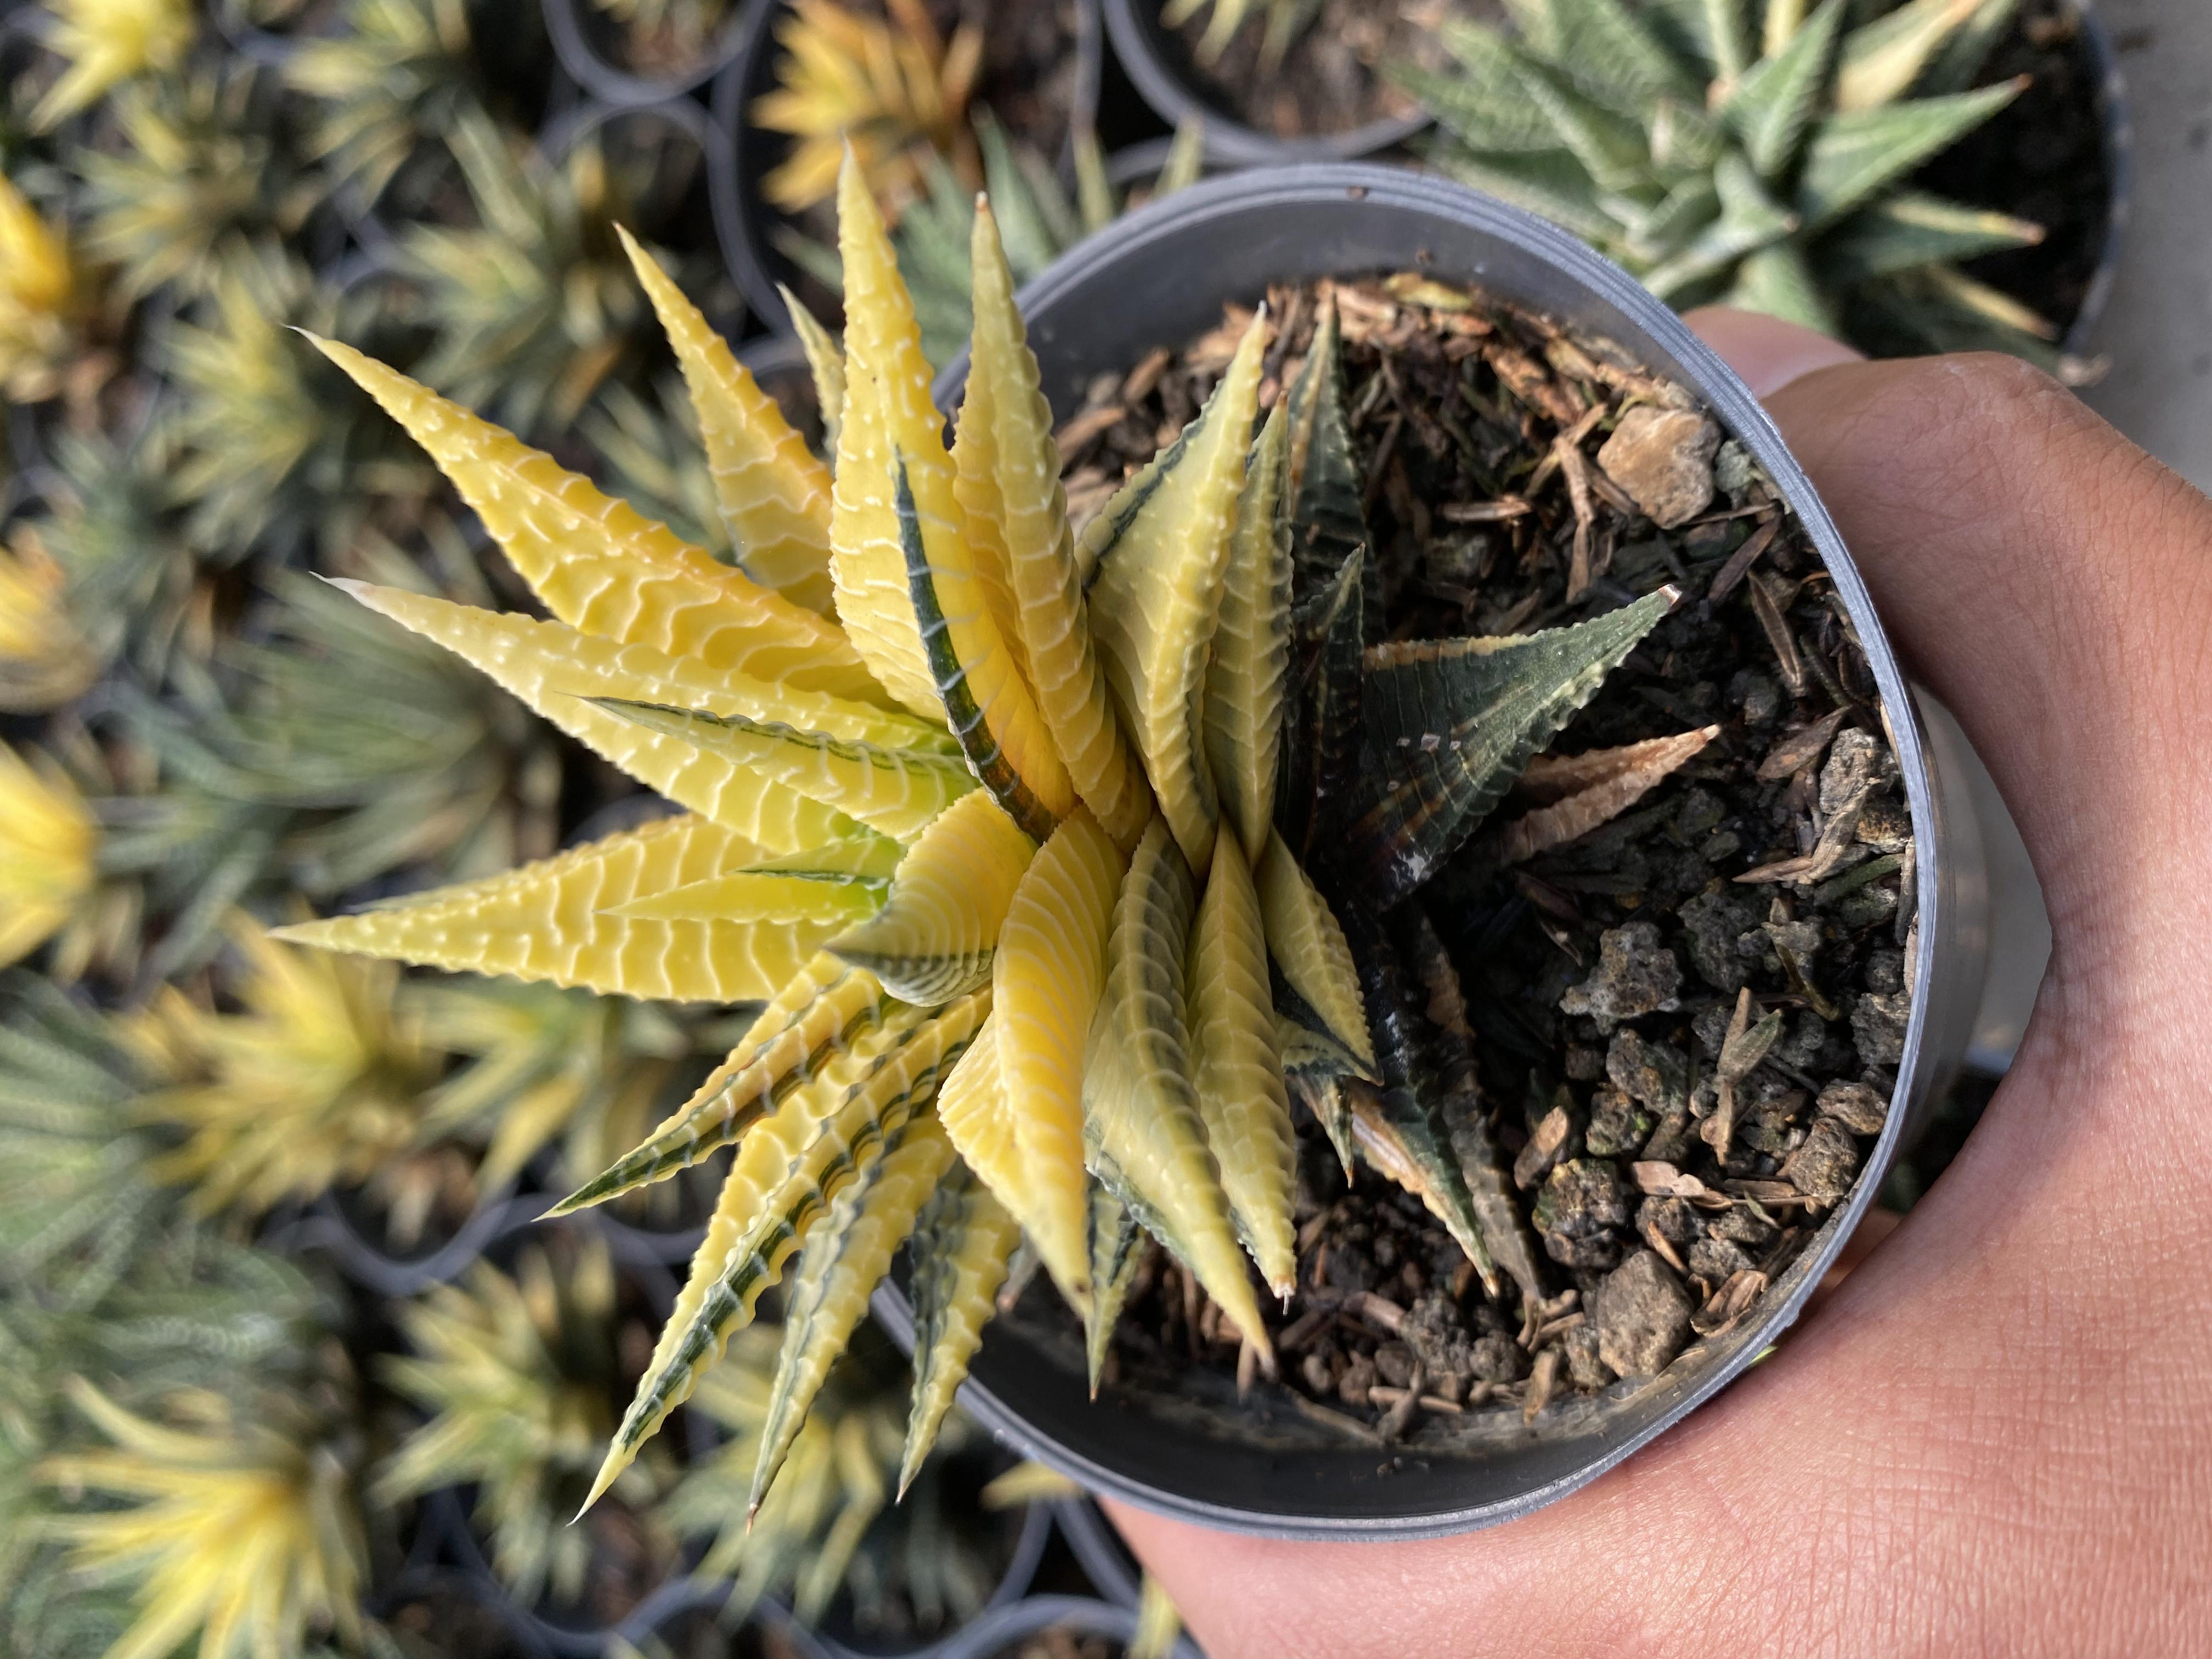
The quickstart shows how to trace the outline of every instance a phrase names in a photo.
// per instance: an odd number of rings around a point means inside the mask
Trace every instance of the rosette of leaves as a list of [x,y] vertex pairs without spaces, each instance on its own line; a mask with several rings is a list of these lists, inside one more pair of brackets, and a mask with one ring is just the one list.
[[672,1011],[653,1004],[597,997],[544,984],[465,978],[413,981],[409,988],[428,1042],[465,1060],[429,1097],[425,1133],[485,1141],[478,1181],[486,1187],[503,1186],[545,1146],[558,1145],[560,1170],[576,1182],[596,1171],[657,1121],[692,1049],[691,1035]]
[[[539,864],[374,911],[285,930],[298,943],[642,997],[767,1004],[721,1066],[652,1136],[558,1207],[598,1204],[736,1148],[708,1235],[594,1486],[614,1481],[786,1273],[784,1334],[751,1491],[763,1503],[894,1253],[908,1249],[921,1334],[904,1466],[920,1466],[1023,1234],[1102,1344],[1149,1232],[1188,1267],[1264,1364],[1271,1356],[1248,1255],[1270,1291],[1292,1281],[1291,1074],[1384,1080],[1344,927],[1297,853],[1324,809],[1352,830],[1362,908],[1401,899],[1472,834],[1514,777],[1668,610],[1670,589],[1573,627],[1510,641],[1443,641],[1363,654],[1358,508],[1333,348],[1322,348],[1255,437],[1268,321],[1249,320],[1200,415],[1075,535],[1067,521],[1051,425],[993,215],[975,217],[974,363],[950,447],[889,233],[855,161],[839,181],[848,323],[842,356],[820,350],[838,431],[834,470],[816,460],[674,283],[639,250],[635,263],[684,369],[740,568],[727,568],[460,407],[340,343],[319,343],[431,452],[551,615],[541,622],[354,584],[363,604],[453,649],[684,811]],[[1486,1281],[1493,1254],[1444,1124],[1378,1110],[1358,1127],[1367,1154],[1442,1213]],[[1319,610],[1291,615],[1296,554],[1329,572]],[[1354,546],[1338,561],[1321,538],[1348,527]]]
[[199,26],[191,0],[51,0],[43,42],[66,62],[66,70],[44,94],[31,116],[34,126],[44,131],[93,106],[116,87],[141,76],[171,74],[183,62]]
[[229,929],[236,967],[222,981],[237,1011],[211,1009],[170,985],[154,1001],[143,1036],[173,1079],[140,1103],[144,1119],[167,1127],[176,1141],[153,1165],[156,1180],[191,1188],[195,1210],[260,1214],[286,1199],[313,1199],[337,1184],[375,1181],[392,1210],[391,1231],[403,1242],[415,1236],[438,1193],[435,1172],[410,1158],[420,1141],[424,1094],[440,1069],[411,1013],[395,1000],[398,972],[385,964],[345,960],[283,945],[242,917]]
[[1984,345],[2048,359],[2051,323],[1960,270],[1960,260],[2040,240],[2039,226],[1911,188],[1914,170],[2010,103],[2021,83],[1972,87],[1984,58],[2016,10],[2015,0],[1912,0],[1868,8],[1844,0],[1508,0],[1515,33],[1463,20],[1445,26],[1455,72],[1394,71],[1444,129],[1431,157],[1448,172],[1557,222],[1630,270],[1672,306],[1725,302],[1860,339],[1906,339],[1937,351]]
[[[480,94],[467,0],[346,0],[340,28],[302,38],[283,69],[287,83],[318,106],[305,145],[307,156],[326,169],[334,184],[354,190],[362,206],[377,203],[404,170],[428,173],[435,138],[451,129]],[[416,191],[402,188],[401,206],[414,207]]]
[[49,438],[49,465],[40,474],[40,499],[9,527],[8,552],[0,555],[0,707],[19,709],[50,708],[76,696],[112,663],[125,656],[149,679],[158,681],[186,623],[197,574],[193,555],[167,514],[168,484],[156,444],[137,442],[125,448],[105,435],[62,431]]
[[475,204],[477,223],[465,228],[415,224],[401,235],[401,269],[422,289],[423,319],[434,331],[431,349],[420,367],[421,378],[465,403],[489,404],[510,427],[564,429],[635,346],[644,313],[617,238],[616,222],[630,219],[651,186],[655,155],[628,155],[615,163],[596,134],[579,141],[558,163],[508,137],[482,112],[463,111],[446,137]]
[[258,235],[288,236],[297,231],[313,206],[320,187],[299,170],[291,146],[283,141],[278,108],[284,89],[270,73],[243,61],[228,58],[206,67],[131,87],[117,95],[111,106],[118,143],[80,149],[74,159],[87,223],[82,244],[88,257],[117,268],[117,285],[125,295],[139,298],[172,283],[189,295],[207,290],[238,241]]
[[347,1462],[320,1416],[289,1395],[270,1390],[245,1408],[210,1390],[182,1390],[164,1401],[158,1415],[128,1411],[100,1389],[80,1378],[68,1388],[74,1406],[106,1443],[45,1458],[36,1472],[69,1505],[45,1524],[66,1547],[67,1580],[76,1595],[121,1592],[131,1599],[131,1621],[112,1652],[166,1654],[198,1637],[198,1652],[212,1656],[297,1653],[314,1637],[331,1635],[351,1645],[362,1635],[358,1601],[368,1567]]
[[739,1331],[692,1401],[724,1432],[721,1445],[686,1474],[659,1506],[659,1516],[684,1536],[706,1541],[699,1574],[732,1582],[724,1619],[742,1620],[764,1595],[787,1596],[801,1624],[817,1626],[842,1593],[849,1601],[852,1623],[872,1635],[911,1621],[902,1638],[975,1617],[988,1600],[995,1575],[973,1526],[980,1516],[957,1504],[943,1478],[947,1462],[975,1437],[964,1417],[951,1417],[900,1511],[889,1507],[899,1486],[907,1418],[904,1369],[880,1342],[840,1359],[788,1454],[785,1473],[756,1508],[752,1483],[763,1435],[773,1431],[781,1332],[765,1322]]
[[164,434],[178,453],[171,483],[195,546],[228,562],[262,544],[280,551],[313,537],[327,554],[351,541],[377,497],[418,496],[428,480],[411,458],[393,450],[385,427],[320,365],[300,360],[293,327],[373,326],[380,319],[381,302],[372,287],[343,293],[319,279],[279,244],[234,244],[191,317],[169,330],[161,353],[179,394]]
[[[511,1277],[487,1261],[477,1264],[464,1283],[434,1286],[400,1310],[398,1320],[411,1352],[386,1358],[385,1380],[429,1415],[377,1471],[371,1494],[384,1504],[465,1483],[477,1487],[477,1517],[490,1534],[493,1569],[525,1602],[549,1591],[556,1602],[574,1603],[582,1591],[596,1543],[591,1529],[568,1524],[588,1486],[601,1443],[613,1422],[620,1387],[616,1275],[605,1243],[581,1230],[524,1246]],[[622,1495],[645,1500],[659,1483],[641,1467],[624,1483]]]
[[835,0],[796,0],[775,32],[784,58],[780,85],[754,102],[749,116],[762,127],[794,138],[792,153],[763,182],[770,204],[796,214],[829,199],[836,185],[842,155],[848,146],[884,208],[894,219],[921,186],[931,156],[951,159],[972,187],[979,179],[964,118],[981,61],[983,34],[975,22],[963,22],[948,42],[921,0],[886,0],[881,16],[848,8]]

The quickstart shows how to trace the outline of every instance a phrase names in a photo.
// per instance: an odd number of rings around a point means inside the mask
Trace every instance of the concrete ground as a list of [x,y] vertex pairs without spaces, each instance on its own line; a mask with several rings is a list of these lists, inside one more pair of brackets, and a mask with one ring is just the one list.
[[2094,0],[2113,40],[2134,115],[2136,172],[2132,205],[2115,288],[2090,348],[2112,362],[2106,379],[2085,394],[2090,403],[2123,430],[2203,488],[2212,489],[2212,0]]

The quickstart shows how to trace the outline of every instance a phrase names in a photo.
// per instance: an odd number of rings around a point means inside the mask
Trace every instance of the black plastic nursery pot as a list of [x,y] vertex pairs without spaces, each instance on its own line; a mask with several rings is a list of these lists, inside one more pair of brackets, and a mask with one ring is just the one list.
[[562,69],[593,98],[614,104],[650,103],[684,94],[707,82],[737,55],[746,35],[747,21],[743,6],[734,6],[714,39],[696,60],[662,75],[646,74],[622,64],[617,48],[618,25],[589,0],[543,0],[547,33]]
[[[1470,1431],[1442,1450],[1426,1442],[1391,1466],[1375,1449],[1320,1437],[1281,1438],[1188,1399],[1089,1395],[1079,1358],[1003,1319],[990,1327],[963,1400],[971,1413],[1024,1451],[1102,1494],[1184,1519],[1267,1536],[1398,1538],[1448,1534],[1520,1516],[1586,1484],[1714,1397],[1795,1322],[1966,1050],[1984,977],[1986,951],[1984,851],[1951,727],[1925,723],[1860,575],[1814,487],[1747,387],[1678,318],[1626,273],[1551,225],[1457,185],[1376,165],[1318,164],[1243,173],[1200,185],[1132,215],[1053,264],[1020,295],[1047,394],[1064,417],[1094,375],[1122,372],[1155,346],[1178,346],[1218,324],[1224,302],[1257,301],[1271,283],[1413,270],[1471,286],[1621,347],[1630,357],[1694,392],[1773,482],[1824,561],[1864,648],[1884,708],[1916,835],[1920,947],[1911,968],[1911,1011],[1889,1115],[1859,1180],[1744,1322],[1685,1352],[1656,1378],[1547,1409],[1528,1428],[1517,1411],[1466,1420]],[[888,1286],[877,1297],[876,1314],[902,1341],[911,1338],[910,1308]],[[956,402],[965,361],[951,365],[939,384],[940,403]]]
[[1425,112],[1385,117],[1343,131],[1286,138],[1260,131],[1237,118],[1212,94],[1194,83],[1185,52],[1160,20],[1164,0],[1102,0],[1104,25],[1117,59],[1145,103],[1172,126],[1195,120],[1204,125],[1208,161],[1223,167],[1267,166],[1370,156],[1408,140],[1431,125]]
[[[763,183],[790,151],[787,136],[753,125],[749,113],[757,100],[775,88],[783,53],[775,29],[792,9],[788,0],[749,0],[735,52],[714,82],[712,101],[718,136],[709,154],[709,181],[714,224],[727,265],[751,312],[772,330],[788,328],[788,316],[778,284],[798,286],[798,268],[775,244],[775,233],[790,220],[766,199]],[[1096,121],[1103,49],[1097,0],[1069,0],[1073,21],[1073,94],[1067,114],[1070,132]],[[994,0],[1004,6],[1054,4],[1054,0]]]

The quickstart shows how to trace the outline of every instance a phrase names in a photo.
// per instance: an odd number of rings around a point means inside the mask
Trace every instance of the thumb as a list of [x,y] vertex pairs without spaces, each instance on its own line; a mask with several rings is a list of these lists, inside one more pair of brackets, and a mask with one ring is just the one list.
[[2212,503],[2124,439],[2051,379],[2016,359],[1988,354],[1868,364],[1832,340],[1772,319],[1709,310],[1690,319],[1759,393],[1835,519],[1911,671],[1953,710],[1993,775],[2033,858],[2063,954],[2099,957],[2099,981],[2125,982],[2113,957],[2142,952],[2175,921],[2176,894],[2198,891],[2190,875],[2212,789],[2212,769],[2196,714],[2212,640]]

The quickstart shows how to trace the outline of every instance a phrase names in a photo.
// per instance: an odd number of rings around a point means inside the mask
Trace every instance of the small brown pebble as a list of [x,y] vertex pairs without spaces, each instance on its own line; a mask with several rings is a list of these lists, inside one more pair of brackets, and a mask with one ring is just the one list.
[[1374,1357],[1375,1369],[1383,1381],[1392,1386],[1401,1389],[1407,1387],[1416,1364],[1412,1350],[1402,1343],[1393,1341],[1379,1345]]
[[1833,1201],[1848,1192],[1859,1164],[1858,1148],[1849,1130],[1833,1117],[1817,1118],[1802,1145],[1785,1160],[1781,1171],[1784,1179],[1808,1198],[1824,1202]]
[[1470,1346],[1469,1364],[1474,1376],[1485,1382],[1503,1383],[1516,1382],[1525,1374],[1527,1357],[1523,1349],[1509,1337],[1493,1335],[1479,1338]]
[[1300,1375],[1309,1390],[1316,1395],[1326,1394],[1334,1390],[1334,1380],[1326,1358],[1319,1351],[1310,1351],[1303,1358],[1300,1366]]
[[1818,1096],[1817,1110],[1821,1115],[1832,1118],[1856,1135],[1877,1135],[1886,1125],[1889,1107],[1887,1097],[1865,1084],[1839,1081],[1827,1085]]
[[1625,1378],[1656,1376],[1679,1352],[1688,1334],[1692,1308],[1689,1296],[1676,1275],[1651,1250],[1639,1249],[1606,1277],[1590,1294],[1589,1310],[1603,1362]]
[[1565,1105],[1555,1105],[1538,1124],[1529,1140],[1515,1160],[1513,1177],[1517,1186],[1527,1188],[1545,1179],[1561,1158],[1573,1155],[1565,1150],[1575,1129],[1572,1116]]
[[1570,1377],[1577,1388],[1589,1392],[1601,1389],[1613,1381],[1613,1372],[1601,1357],[1596,1328],[1585,1323],[1565,1333],[1560,1342],[1560,1350],[1565,1356]]
[[1691,1273],[1711,1285],[1719,1285],[1737,1272],[1750,1268],[1754,1264],[1741,1246],[1729,1240],[1708,1237],[1696,1241],[1689,1247],[1686,1262]]
[[1649,922],[1636,922],[1606,931],[1601,934],[1599,963],[1589,980],[1570,988],[1560,997],[1559,1006],[1566,1013],[1590,1016],[1607,1033],[1620,1021],[1676,1008],[1681,981],[1681,969],[1672,951],[1662,943],[1658,927]]
[[1627,1226],[1630,1218],[1626,1194],[1608,1160],[1580,1158],[1553,1170],[1538,1198],[1531,1218],[1553,1259],[1569,1267],[1608,1268],[1619,1259],[1620,1243],[1616,1230]]
[[1704,414],[1640,405],[1629,410],[1598,453],[1597,461],[1606,472],[1660,528],[1674,529],[1698,516],[1711,503],[1714,493],[1713,461],[1723,437],[1719,426]]

